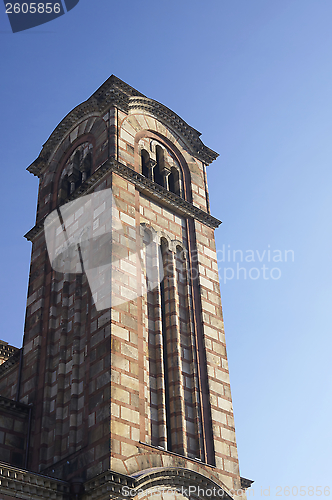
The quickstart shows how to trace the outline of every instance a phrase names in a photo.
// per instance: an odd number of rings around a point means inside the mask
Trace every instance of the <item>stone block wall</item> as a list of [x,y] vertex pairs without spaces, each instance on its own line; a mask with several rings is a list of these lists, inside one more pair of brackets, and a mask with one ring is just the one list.
[[20,350],[17,350],[14,355],[7,359],[4,363],[0,365],[0,395],[10,399],[16,399],[17,393],[19,372],[20,356]]
[[0,461],[17,466],[22,468],[26,466],[26,453],[28,442],[29,422],[30,408],[25,405],[10,400],[1,396],[0,399]]
[[[229,490],[240,487],[240,482],[222,315],[214,234],[215,221],[211,222],[203,149],[198,150],[197,133],[177,117],[167,120],[169,109],[152,111],[147,105],[130,104],[132,88],[117,107],[112,100],[98,112],[103,90],[100,95],[65,119],[43,148],[40,157],[30,168],[40,179],[36,227],[27,236],[33,242],[28,295],[19,399],[22,403],[33,405],[29,467],[33,471],[68,480],[79,477],[89,481],[110,469],[121,474],[130,475],[152,468],[180,467],[202,474]],[[75,264],[63,268],[50,258],[44,231],[44,221],[51,213],[58,217],[70,237],[81,227],[80,238],[70,251],[76,254]],[[152,162],[156,162],[157,146],[164,151],[166,178],[172,167],[181,172],[176,192],[160,177],[157,185],[143,173],[141,150],[148,151]],[[73,174],[75,156],[85,146],[92,154],[92,171]],[[107,193],[114,197],[119,229],[114,231],[105,210]],[[7,396],[13,399],[16,388],[17,367],[0,379],[0,388],[12,383]],[[98,199],[99,192],[100,206],[93,205],[91,220],[80,226],[86,208],[79,201]],[[93,238],[91,254],[84,246],[85,231],[92,229],[100,236]],[[77,208],[67,220],[63,215],[70,204]],[[112,233],[112,255],[108,253],[107,233]],[[112,264],[108,268],[102,259],[111,255]],[[107,279],[112,285],[112,290],[105,290]],[[153,270],[149,276],[147,261]],[[64,168],[66,185],[62,185]]]

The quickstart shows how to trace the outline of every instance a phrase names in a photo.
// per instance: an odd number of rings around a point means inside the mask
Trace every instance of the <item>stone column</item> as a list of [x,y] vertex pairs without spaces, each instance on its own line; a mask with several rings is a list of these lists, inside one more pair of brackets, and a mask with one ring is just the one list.
[[74,164],[72,162],[68,169],[68,180],[70,183],[70,194],[72,194],[75,189],[75,184],[79,178],[79,171]]
[[169,190],[169,180],[168,180],[170,173],[171,175],[171,170],[166,164],[162,170],[161,169],[161,174],[163,178],[163,187],[168,190]]

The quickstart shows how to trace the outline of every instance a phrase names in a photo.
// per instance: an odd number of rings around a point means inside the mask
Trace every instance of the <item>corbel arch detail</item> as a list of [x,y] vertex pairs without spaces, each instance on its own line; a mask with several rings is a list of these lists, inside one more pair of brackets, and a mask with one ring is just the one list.
[[138,172],[168,190],[181,197],[187,199],[190,194],[190,190],[185,187],[189,187],[190,179],[189,170],[184,159],[182,162],[174,150],[174,146],[170,146],[164,142],[162,137],[157,139],[150,136],[154,134],[147,131],[144,135],[138,138],[136,151],[137,155],[135,163]]
[[119,125],[119,137],[123,134],[128,138],[128,133],[132,138],[132,143],[134,147],[134,166],[135,170],[161,185],[170,191],[192,203],[191,184],[191,175],[189,166],[186,157],[191,162],[193,159],[181,138],[169,129],[152,117],[134,113],[125,117]]
[[108,133],[107,124],[104,119],[98,116],[90,116],[77,123],[57,145],[50,154],[47,161],[48,168],[42,180],[42,187],[52,183],[52,210],[56,207],[58,203],[62,203],[82,182],[86,181],[95,170],[108,158]]
[[69,153],[66,155],[67,159],[63,162],[63,166],[59,172],[57,185],[55,187],[57,194],[57,204],[63,202],[78,187],[90,177],[94,168],[94,148],[93,144],[96,141],[82,139],[84,140],[78,144],[75,144],[76,147],[70,149]]
[[175,252],[179,249],[186,254],[187,251],[184,244],[181,240],[175,239],[171,239],[171,237],[166,233],[163,230],[157,229],[150,223],[144,222],[140,224],[140,233],[143,238],[145,232],[149,232],[151,239],[155,244],[160,245],[163,238],[166,241],[167,247],[171,252]]

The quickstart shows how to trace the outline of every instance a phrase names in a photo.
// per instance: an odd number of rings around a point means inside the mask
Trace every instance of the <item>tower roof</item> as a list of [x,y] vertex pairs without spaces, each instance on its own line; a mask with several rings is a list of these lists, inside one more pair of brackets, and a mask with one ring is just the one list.
[[147,97],[112,74],[86,101],[80,104],[69,113],[59,124],[52,133],[44,145],[39,156],[26,170],[38,176],[59,142],[73,129],[80,120],[92,114],[97,114],[101,115],[105,112],[112,106],[116,107],[127,113],[135,109],[140,110],[155,117],[163,124],[171,129],[181,138],[188,148],[189,152],[204,163],[209,164],[219,155],[211,149],[204,145],[200,138],[201,133],[189,125],[174,112],[162,104],[154,100]]

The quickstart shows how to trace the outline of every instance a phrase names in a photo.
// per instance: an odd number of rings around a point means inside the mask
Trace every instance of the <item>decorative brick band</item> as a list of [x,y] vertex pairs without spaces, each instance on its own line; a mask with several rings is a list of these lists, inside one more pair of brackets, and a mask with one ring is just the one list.
[[[91,175],[91,177],[77,188],[65,201],[66,203],[92,191],[96,184],[105,176],[111,172],[115,172],[122,177],[136,185],[139,190],[144,194],[148,195],[150,198],[158,201],[180,215],[193,218],[214,229],[220,225],[221,221],[215,218],[209,214],[193,205],[179,196],[171,192],[142,175],[131,168],[113,159],[108,160]],[[45,217],[24,236],[28,241],[32,241],[39,235],[43,228]]]
[[109,160],[112,165],[111,170],[117,173],[136,185],[139,190],[143,193],[149,195],[149,197],[167,206],[180,215],[194,218],[206,225],[214,229],[218,227],[222,222],[206,212],[196,207],[191,203],[185,200],[179,196],[169,191],[163,187],[123,164],[114,160]]
[[175,468],[170,468],[155,470],[144,471],[136,478],[136,488],[144,490],[167,486],[170,488],[188,489],[190,487],[196,488],[196,493],[191,493],[190,498],[195,498],[198,500],[202,498],[199,493],[199,489],[207,491],[209,490],[221,493],[207,497],[211,498],[216,498],[226,500],[231,500],[232,498],[225,488],[221,486],[211,479],[198,472],[187,469],[174,467]]
[[123,487],[126,487],[130,489],[135,489],[137,483],[135,479],[129,476],[114,472],[109,470],[103,473],[84,483],[84,487],[85,493],[89,499],[98,499],[103,493],[104,495],[106,491],[113,497],[121,498],[121,492]]
[[[104,498],[106,493],[111,498],[129,498],[127,493],[123,495],[123,490],[147,490],[160,487],[179,488],[185,488],[194,487],[206,490],[223,491],[222,500],[231,500],[232,498],[228,491],[209,478],[198,472],[182,468],[176,467],[172,468],[157,468],[143,471],[133,476],[128,476],[109,470],[84,483],[85,497],[90,500]],[[33,498],[60,500],[68,499],[70,492],[70,486],[68,482],[59,480],[0,463],[0,493],[21,497],[22,493],[29,495]],[[241,477],[241,488],[246,489],[254,482]],[[209,496],[209,498],[221,498],[220,494],[216,496]],[[191,498],[200,498],[194,493]]]
[[7,495],[12,495],[16,498],[39,498],[43,500],[49,499],[56,500],[64,500],[64,498],[68,498],[69,491],[69,487],[68,483],[48,477],[12,467],[2,463],[0,465],[0,493]]
[[162,123],[172,130],[176,131],[179,136],[185,141],[189,149],[193,154],[197,158],[208,165],[219,156],[216,152],[204,145],[200,138],[201,133],[191,127],[181,118],[168,108],[156,101],[142,96],[140,97],[131,98],[130,101],[129,108],[141,110],[154,116]]
[[140,441],[140,444],[145,446],[146,447],[154,449],[161,453],[161,450],[163,454],[172,455],[188,461],[192,463],[195,463],[199,465],[203,465],[204,467],[208,467],[215,470],[216,466],[212,465],[204,462],[198,459],[196,459],[186,456],[186,457],[178,453],[164,449],[162,449],[158,446],[156,446],[146,443]]
[[[222,487],[211,479],[197,472],[187,469],[175,467],[173,468],[158,468],[145,470],[132,476],[127,476],[109,471],[103,473],[84,484],[85,494],[89,500],[98,499],[101,494],[109,493],[110,498],[129,498],[135,496],[134,493],[138,490],[148,490],[154,488],[167,488],[180,489],[178,488],[188,489],[189,486],[198,488],[206,490],[222,491],[222,494],[214,496],[209,496],[209,498],[216,498],[226,500],[232,500],[231,495]],[[195,498],[199,500],[199,496],[194,494],[189,498]],[[128,493],[133,493],[133,495],[128,496]]]
[[20,413],[24,413],[28,414],[31,407],[28,405],[0,396],[0,409],[15,411]]
[[93,113],[97,113],[101,116],[113,106],[118,108],[126,113],[131,109],[136,109],[144,111],[154,116],[184,139],[188,146],[192,154],[205,163],[209,164],[219,155],[204,145],[200,138],[200,132],[189,126],[186,122],[170,109],[158,102],[146,97],[135,89],[113,75],[88,99],[88,100],[79,105],[70,112],[55,129],[44,145],[39,157],[28,167],[28,171],[38,176],[46,165],[51,153],[56,146],[75,125],[78,121],[83,119]]

